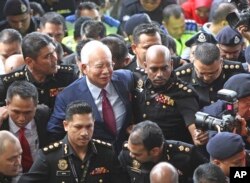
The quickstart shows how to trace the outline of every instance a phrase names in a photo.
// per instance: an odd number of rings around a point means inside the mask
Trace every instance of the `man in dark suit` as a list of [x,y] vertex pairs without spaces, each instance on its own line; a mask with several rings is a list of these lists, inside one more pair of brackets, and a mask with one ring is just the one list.
[[[47,143],[47,134],[46,130],[47,122],[49,118],[49,108],[44,105],[39,107],[37,106],[38,100],[38,93],[36,87],[28,81],[14,81],[10,86],[7,91],[6,104],[7,102],[6,108],[8,117],[2,121],[1,125],[0,130],[7,130],[9,131],[19,138],[21,142],[20,135],[20,130],[24,128],[24,135],[28,142],[28,148],[30,152],[32,159],[35,159],[37,154],[38,149],[44,147]],[[24,152],[27,149],[23,149]]]
[[[84,100],[92,106],[95,119],[95,126],[94,137],[111,143],[115,143],[116,150],[119,151],[123,142],[126,137],[126,129],[131,119],[131,115],[130,92],[133,88],[133,74],[129,71],[121,70],[113,72],[112,56],[108,47],[99,41],[89,41],[82,49],[81,53],[82,71],[85,75],[67,87],[57,96],[53,113],[48,123],[47,129],[51,136],[52,140],[61,139],[65,134],[62,121],[65,119],[65,109],[70,102],[77,100]],[[111,110],[103,110],[103,98],[104,100],[103,91],[106,90],[106,96],[111,104],[115,120],[104,120],[106,115],[104,113]],[[114,121],[112,131],[107,122]]]

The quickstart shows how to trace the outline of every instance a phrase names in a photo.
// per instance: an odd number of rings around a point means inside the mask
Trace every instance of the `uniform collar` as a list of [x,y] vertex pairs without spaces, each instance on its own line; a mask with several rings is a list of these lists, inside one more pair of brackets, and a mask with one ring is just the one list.
[[[62,141],[63,142],[62,147],[63,145],[63,153],[64,155],[62,156],[66,157],[72,155],[76,156],[77,157],[78,157],[75,152],[68,140],[68,135],[66,135]],[[97,149],[93,141],[91,140],[88,145],[88,149],[87,152],[86,157],[88,157],[93,154],[97,154]]]
[[145,82],[145,86],[147,89],[154,90],[156,92],[166,91],[170,89],[170,87],[171,89],[177,79],[176,74],[175,76],[174,72],[172,72],[170,77],[167,83],[165,83],[167,84],[163,86],[158,88],[154,88],[151,81],[147,78]]
[[37,83],[38,85],[41,84],[46,83],[44,82],[51,80],[49,79],[53,79],[53,75],[46,76],[46,77],[45,81],[41,83],[37,82],[37,80],[35,79],[30,71],[26,65],[24,69],[26,80],[32,83]]
[[191,81],[192,85],[197,85],[205,87],[207,87],[215,85],[216,82],[217,84],[217,82],[225,79],[225,75],[222,69],[220,76],[210,84],[207,84],[205,83],[197,77],[197,75],[195,71],[195,69],[193,69],[192,72],[191,79],[193,80]]

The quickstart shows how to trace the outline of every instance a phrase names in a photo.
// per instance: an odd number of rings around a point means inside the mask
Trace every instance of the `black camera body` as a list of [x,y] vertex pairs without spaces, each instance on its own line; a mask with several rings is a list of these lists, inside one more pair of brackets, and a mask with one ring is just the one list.
[[233,3],[234,3],[239,11],[240,12],[232,12],[227,15],[226,19],[231,27],[234,29],[241,25],[244,25],[248,27],[248,30],[250,30],[250,10],[248,6],[248,1],[246,0],[228,0],[228,2]]
[[218,94],[218,98],[222,100],[224,104],[223,106],[222,119],[217,118],[203,112],[197,112],[195,115],[196,118],[195,123],[197,129],[200,129],[204,131],[209,130],[224,131],[228,131],[230,132],[239,125],[237,118],[236,120],[236,115],[238,111],[238,106],[237,93],[234,91],[226,89],[223,89],[218,91],[217,96]]

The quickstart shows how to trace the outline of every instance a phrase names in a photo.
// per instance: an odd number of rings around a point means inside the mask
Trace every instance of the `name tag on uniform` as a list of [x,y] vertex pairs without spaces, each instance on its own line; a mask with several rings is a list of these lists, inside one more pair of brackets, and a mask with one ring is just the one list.
[[70,171],[57,171],[56,174],[56,176],[70,176],[71,172],[70,174]]

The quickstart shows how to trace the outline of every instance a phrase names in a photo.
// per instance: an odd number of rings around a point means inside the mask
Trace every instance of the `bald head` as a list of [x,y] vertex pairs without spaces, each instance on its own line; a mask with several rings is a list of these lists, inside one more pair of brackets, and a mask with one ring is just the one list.
[[150,183],[178,183],[178,175],[177,171],[174,166],[169,163],[165,162],[161,162],[154,166],[150,173]]
[[154,87],[157,88],[165,86],[169,80],[171,76],[171,74],[173,70],[173,65],[171,60],[171,56],[170,52],[168,48],[162,45],[153,45],[147,50],[146,55],[145,70],[148,76],[148,78],[151,82]]
[[166,46],[162,45],[154,45],[150,47],[149,47],[146,53],[146,62],[147,62],[151,60],[153,60],[159,57],[164,58],[165,61],[170,62],[171,62],[171,54],[169,50]]
[[23,57],[23,55],[21,54],[16,54],[14,55],[13,55],[7,58],[5,62],[5,73],[7,74],[11,72],[17,68],[18,67],[25,64]]
[[[93,40],[84,45],[84,46],[81,51],[81,58],[82,64],[88,64],[91,60],[92,56],[93,57],[96,59],[102,59],[99,57],[105,55],[111,62],[112,60],[112,55],[110,50],[106,45],[99,41]],[[102,61],[100,60],[95,60],[98,61]]]
[[8,131],[3,130],[1,131],[0,132],[0,157],[1,155],[5,150],[6,144],[10,143],[12,144],[16,144],[20,145],[20,143],[18,139],[11,133]]

